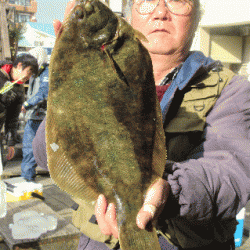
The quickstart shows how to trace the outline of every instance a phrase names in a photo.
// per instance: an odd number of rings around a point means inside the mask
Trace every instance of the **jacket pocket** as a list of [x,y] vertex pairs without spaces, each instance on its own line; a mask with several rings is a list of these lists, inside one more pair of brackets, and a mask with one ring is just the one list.
[[72,222],[75,227],[79,228],[80,231],[88,237],[96,241],[104,243],[111,249],[113,249],[118,243],[118,239],[114,238],[113,236],[109,236],[102,234],[98,225],[95,221],[92,220],[93,216],[95,212],[95,205],[90,203],[86,201],[75,198],[74,199],[79,205],[77,211],[73,211],[73,213]]
[[217,72],[213,72],[203,81],[195,83],[189,87],[189,91],[185,93],[183,99],[179,108],[174,118],[168,124],[165,129],[165,132],[172,133],[181,133],[197,131],[203,131],[205,124],[207,115],[214,105],[221,93],[221,92],[227,81],[220,78]]

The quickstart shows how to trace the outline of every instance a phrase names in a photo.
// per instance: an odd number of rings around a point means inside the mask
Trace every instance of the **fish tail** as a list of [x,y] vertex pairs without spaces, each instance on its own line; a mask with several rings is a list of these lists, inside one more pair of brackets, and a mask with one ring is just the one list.
[[149,231],[140,229],[135,225],[132,227],[125,224],[124,224],[120,226],[119,231],[119,238],[120,246],[122,250],[147,250],[152,249],[157,250],[161,250],[157,235],[156,230],[154,227],[152,231]]

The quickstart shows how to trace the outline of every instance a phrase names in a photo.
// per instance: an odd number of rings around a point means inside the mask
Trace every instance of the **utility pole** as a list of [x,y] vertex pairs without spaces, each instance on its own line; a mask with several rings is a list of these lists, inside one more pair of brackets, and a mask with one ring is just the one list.
[[0,60],[9,60],[11,59],[10,46],[8,30],[8,25],[6,13],[6,1],[4,1],[0,0]]

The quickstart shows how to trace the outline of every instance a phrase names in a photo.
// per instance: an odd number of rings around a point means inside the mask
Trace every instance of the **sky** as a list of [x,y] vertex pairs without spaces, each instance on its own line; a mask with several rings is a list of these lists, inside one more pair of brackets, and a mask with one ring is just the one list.
[[57,19],[61,21],[63,20],[65,10],[66,6],[69,1],[70,0],[37,0],[37,12],[36,14],[37,22],[42,23],[52,23],[54,19]]
[[[63,20],[65,10],[67,3],[71,0],[37,0],[37,12],[36,14],[37,22],[42,23],[52,23],[54,19],[57,19],[61,21]],[[113,11],[117,12],[121,12],[121,5],[122,1],[120,0],[110,0],[110,6]]]

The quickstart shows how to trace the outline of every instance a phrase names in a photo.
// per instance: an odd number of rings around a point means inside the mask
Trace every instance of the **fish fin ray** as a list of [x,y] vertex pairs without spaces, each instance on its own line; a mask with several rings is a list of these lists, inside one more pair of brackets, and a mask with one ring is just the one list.
[[62,147],[58,141],[57,143],[55,129],[51,126],[47,125],[49,121],[48,116],[46,121],[46,147],[48,159],[48,166],[50,175],[53,180],[58,186],[61,189],[73,196],[81,199],[85,199],[89,201],[96,201],[98,194],[86,184],[84,180],[76,170],[73,166],[70,159],[68,159]]
[[121,249],[130,250],[143,250],[148,249],[161,250],[160,246],[155,228],[153,228],[152,232],[145,230],[139,229],[135,224],[131,227],[126,227],[126,224],[120,226],[119,231],[119,240]]
[[165,142],[165,135],[162,122],[162,115],[160,105],[156,95],[156,131],[154,141],[154,146],[152,160],[153,172],[158,176],[162,177],[166,163],[167,153]]

